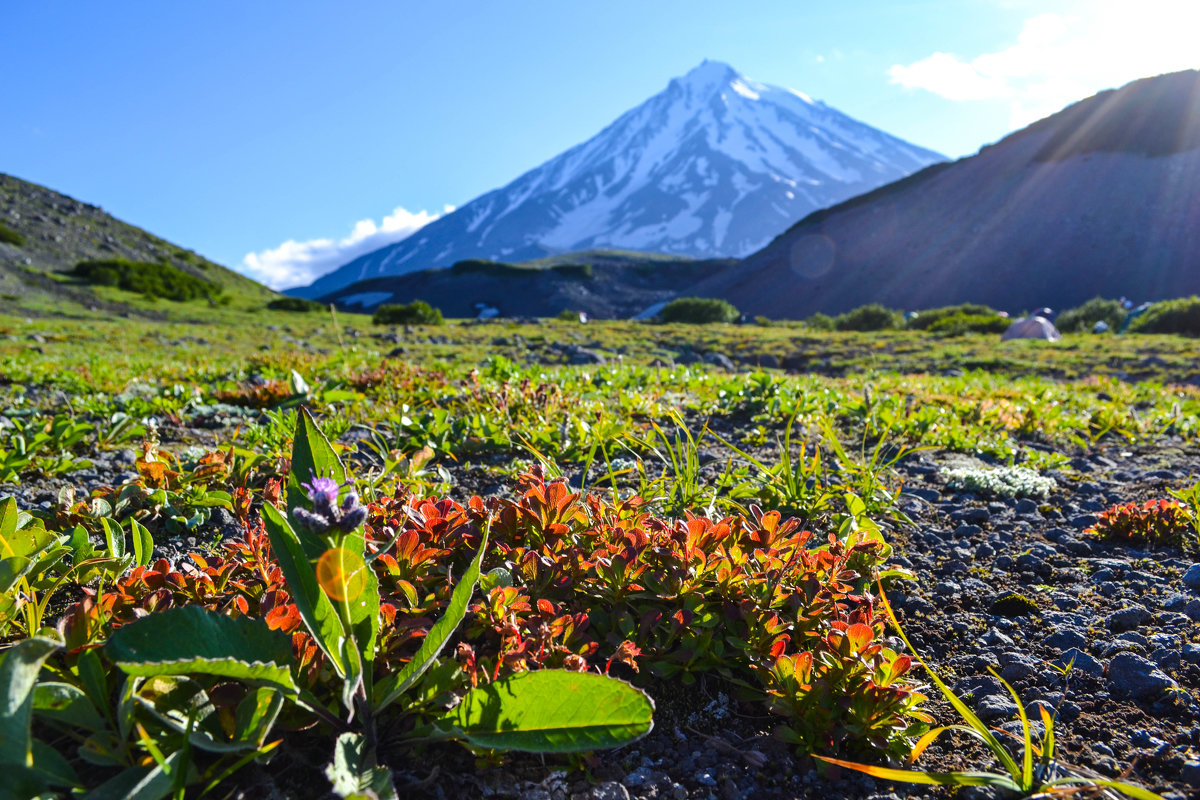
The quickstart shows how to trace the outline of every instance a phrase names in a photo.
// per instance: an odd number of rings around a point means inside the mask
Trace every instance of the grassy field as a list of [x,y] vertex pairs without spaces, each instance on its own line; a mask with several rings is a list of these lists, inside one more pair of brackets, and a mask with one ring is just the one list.
[[[1023,496],[1048,520],[1066,519],[1100,459],[1144,458],[1175,466],[1181,505],[1127,528],[1181,558],[1196,548],[1194,474],[1200,425],[1200,348],[1194,338],[1071,334],[1057,344],[975,335],[813,333],[799,325],[690,326],[556,321],[380,328],[363,316],[261,311],[242,304],[175,303],[123,297],[162,319],[119,318],[99,312],[0,318],[0,488],[4,552],[0,679],[9,696],[32,698],[1,732],[27,754],[19,775],[31,792],[147,784],[145,798],[274,789],[288,796],[326,774],[338,795],[390,796],[423,759],[462,767],[441,741],[458,740],[480,759],[469,771],[502,764],[500,750],[564,753],[621,745],[648,732],[648,696],[657,701],[656,718],[679,720],[692,711],[680,687],[712,685],[767,714],[779,745],[812,769],[810,754],[871,762],[904,758],[931,727],[955,722],[954,711],[896,635],[878,588],[928,582],[914,548],[935,517],[915,519],[905,487],[954,464],[967,466],[944,514],[970,519],[976,505],[999,514]],[[590,720],[555,718],[542,701],[553,692],[576,692],[580,704],[606,710]],[[1164,790],[1183,785],[1168,765],[1139,776]],[[928,626],[905,614],[916,641],[937,642]],[[542,682],[585,673],[596,677],[566,688]],[[1051,776],[1010,777],[1024,791]],[[216,643],[199,649],[171,625]],[[964,754],[934,750],[952,770]],[[586,764],[555,755],[566,770]]]

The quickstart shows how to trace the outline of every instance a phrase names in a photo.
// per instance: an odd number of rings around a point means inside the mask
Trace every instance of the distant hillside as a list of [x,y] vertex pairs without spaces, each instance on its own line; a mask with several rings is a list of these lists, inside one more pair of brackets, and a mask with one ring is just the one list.
[[1200,293],[1200,72],[1188,71],[1136,81],[1120,89],[1097,94],[952,164],[936,164],[910,176],[808,216],[737,266],[696,286],[697,292],[730,300],[746,313],[796,319],[816,312],[837,313],[873,301],[909,310],[976,301],[1012,311],[1045,306],[1067,308],[1095,296],[1155,299]]
[[657,303],[670,300],[686,288],[737,263],[731,259],[703,260],[630,251],[591,250],[511,264],[485,261],[462,261],[450,267],[361,281],[320,298],[352,311],[372,310],[382,303],[405,303],[422,299],[451,317],[475,317],[480,304],[496,308],[503,316],[551,317],[564,310],[583,311],[598,319],[628,318]]
[[68,275],[80,261],[117,259],[167,264],[205,282],[238,303],[260,304],[278,295],[250,279],[114,217],[95,206],[16,177],[0,174],[0,311],[43,307],[51,309],[64,300],[117,312],[133,310],[110,293],[98,293]]

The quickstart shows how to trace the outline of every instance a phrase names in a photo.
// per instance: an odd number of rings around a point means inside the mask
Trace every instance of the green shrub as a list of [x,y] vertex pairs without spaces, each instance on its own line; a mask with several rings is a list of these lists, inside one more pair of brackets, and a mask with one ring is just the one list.
[[1129,327],[1129,331],[1141,333],[1174,333],[1200,337],[1200,297],[1193,296],[1188,298],[1180,298],[1156,303],[1135,319]]
[[296,297],[281,297],[267,303],[266,308],[270,310],[297,312],[322,311],[327,307],[324,304],[314,301]]
[[579,322],[579,312],[568,309],[564,309],[557,314],[556,319],[568,322]]
[[1095,297],[1080,306],[1063,311],[1054,322],[1056,326],[1062,333],[1075,332],[1090,332],[1097,322],[1104,321],[1111,332],[1118,332],[1127,314],[1120,301]]
[[577,279],[590,279],[594,277],[594,268],[592,264],[588,263],[580,264],[564,264],[556,265],[550,268],[554,272],[565,277]]
[[475,274],[496,277],[507,276],[511,277],[528,276],[537,272],[529,268],[507,263],[480,259],[469,259],[457,262],[451,266],[451,273],[458,275]]
[[948,316],[942,317],[927,328],[927,332],[954,335],[960,335],[966,333],[1002,333],[1010,326],[1011,320],[995,314],[989,315],[959,313]]
[[417,300],[407,304],[382,305],[378,307],[372,319],[373,324],[400,324],[441,325],[445,322],[440,310],[421,300]]
[[740,314],[737,308],[725,300],[713,298],[677,298],[666,305],[659,314],[663,322],[676,322],[694,324],[703,324],[719,322],[728,323],[736,321]]
[[804,320],[804,324],[806,328],[818,331],[831,331],[835,330],[835,321],[833,317],[822,313],[817,313]]
[[906,322],[906,328],[914,330],[927,330],[943,320],[949,318],[967,316],[978,316],[999,318],[999,313],[990,307],[978,304],[961,304],[919,311]]
[[0,243],[10,244],[21,248],[25,243],[25,239],[19,232],[0,224]]
[[122,259],[80,261],[73,270],[74,274],[92,285],[112,286],[123,290],[140,293],[148,297],[162,298],[178,302],[204,298],[216,302],[221,294],[220,288],[165,263],[135,262]]
[[875,331],[899,328],[903,323],[902,315],[897,311],[885,307],[877,303],[862,306],[845,313],[834,319],[834,328],[839,331]]

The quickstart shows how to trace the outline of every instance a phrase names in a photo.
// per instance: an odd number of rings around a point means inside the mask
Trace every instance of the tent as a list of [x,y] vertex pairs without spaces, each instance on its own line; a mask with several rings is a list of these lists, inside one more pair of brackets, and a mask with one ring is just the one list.
[[1032,316],[1020,318],[1011,323],[1002,336],[1002,340],[1019,339],[1041,339],[1054,342],[1062,339],[1061,334],[1049,319],[1041,316]]

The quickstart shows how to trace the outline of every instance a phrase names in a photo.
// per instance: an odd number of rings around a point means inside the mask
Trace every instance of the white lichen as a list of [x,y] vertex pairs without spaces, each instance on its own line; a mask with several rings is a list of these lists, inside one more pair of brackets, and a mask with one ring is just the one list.
[[948,488],[956,490],[978,492],[1001,497],[1022,497],[1046,499],[1057,486],[1054,480],[1025,467],[1014,466],[989,469],[975,468],[950,469],[944,472]]

